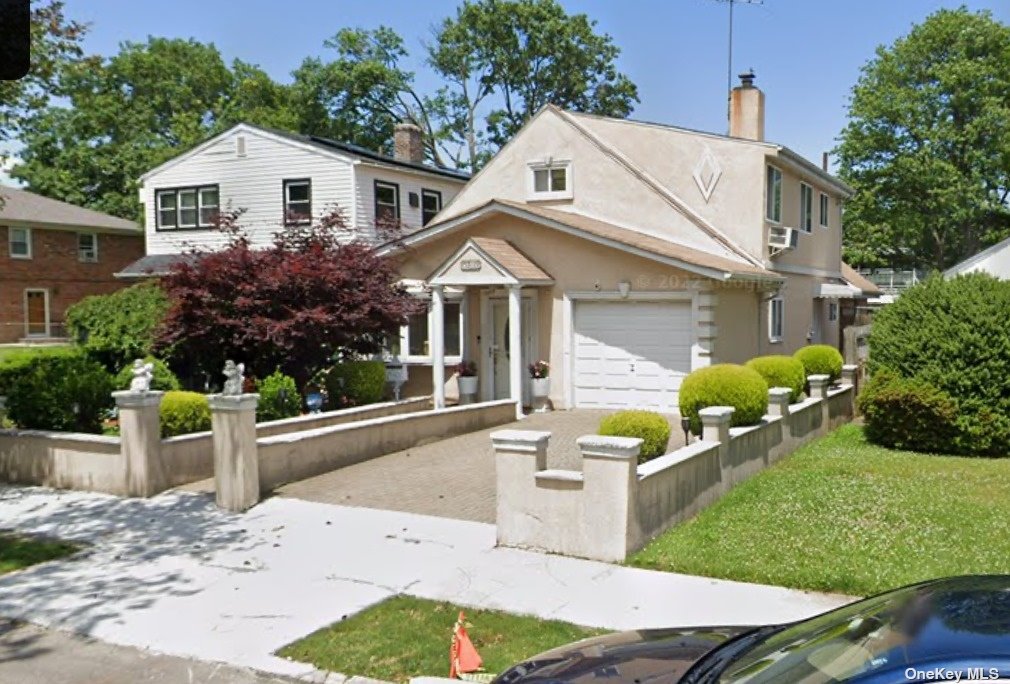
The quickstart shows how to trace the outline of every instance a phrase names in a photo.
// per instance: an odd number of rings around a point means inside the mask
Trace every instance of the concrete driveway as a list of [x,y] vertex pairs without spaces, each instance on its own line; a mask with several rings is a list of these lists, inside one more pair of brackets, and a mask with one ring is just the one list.
[[[495,469],[490,433],[503,429],[543,430],[552,432],[548,450],[548,468],[581,470],[581,457],[575,441],[579,436],[596,433],[601,419],[613,411],[603,410],[572,410],[530,415],[521,421],[442,440],[394,453],[279,488],[277,494],[316,502],[383,509],[489,523],[495,523]],[[671,436],[668,451],[684,445],[678,416],[670,416]]]

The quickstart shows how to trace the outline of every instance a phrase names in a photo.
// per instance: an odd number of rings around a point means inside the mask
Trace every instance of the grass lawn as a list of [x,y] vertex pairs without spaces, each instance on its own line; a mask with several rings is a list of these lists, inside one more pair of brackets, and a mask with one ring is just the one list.
[[75,553],[80,547],[72,543],[55,540],[38,539],[6,532],[0,532],[0,575],[25,568],[32,565],[64,557]]
[[695,518],[666,532],[629,560],[633,566],[808,589],[866,595],[924,579],[949,575],[980,573],[1010,573],[1010,460],[948,457],[889,450],[867,443],[859,426],[848,425],[804,447],[766,471],[741,484]]
[[[320,669],[393,681],[407,681],[410,677],[424,675],[447,676],[449,665],[448,656],[452,632],[460,607],[451,604],[401,596],[397,596],[338,623],[318,631],[280,651],[278,655],[310,663]],[[463,608],[468,622],[467,632],[483,660],[486,672],[498,673],[525,658],[557,646],[604,632],[565,623],[490,611]]]

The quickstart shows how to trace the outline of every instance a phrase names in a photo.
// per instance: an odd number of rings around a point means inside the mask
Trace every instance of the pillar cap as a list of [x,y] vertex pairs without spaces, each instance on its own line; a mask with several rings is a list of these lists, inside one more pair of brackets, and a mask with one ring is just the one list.
[[223,395],[225,394],[213,394],[207,396],[208,403],[212,411],[255,411],[259,398],[260,394]]
[[717,425],[730,422],[735,409],[734,407],[724,406],[711,406],[703,408],[699,411],[699,416],[703,425]]
[[788,401],[792,393],[792,389],[783,387],[773,387],[769,389],[769,398],[772,399],[783,400]]
[[623,460],[637,459],[643,442],[642,438],[593,435],[586,435],[576,439],[583,457]]
[[812,385],[823,384],[827,384],[830,380],[830,375],[824,374],[814,374],[807,377],[808,382]]
[[508,429],[493,432],[490,436],[495,450],[521,452],[535,452],[541,447],[545,448],[552,432],[544,431],[537,431]]
[[136,408],[154,406],[159,405],[165,393],[162,391],[156,391],[150,390],[142,392],[127,390],[113,392],[112,395],[118,408]]
[[846,364],[842,366],[842,370],[844,371],[848,371],[853,372],[858,371],[859,366],[856,364]]

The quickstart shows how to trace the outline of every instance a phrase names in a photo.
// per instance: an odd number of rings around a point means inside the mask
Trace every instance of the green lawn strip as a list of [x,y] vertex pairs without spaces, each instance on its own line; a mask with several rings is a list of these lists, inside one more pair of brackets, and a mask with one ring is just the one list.
[[0,364],[4,364],[12,361],[19,361],[24,358],[65,353],[69,353],[70,345],[46,345],[44,346],[0,346]]
[[29,537],[6,532],[2,532],[0,536],[0,575],[25,568],[40,563],[64,557],[72,554],[79,550],[79,546],[69,542]]
[[[278,655],[311,664],[320,669],[393,681],[405,681],[414,676],[447,676],[452,629],[461,607],[450,604],[397,595],[347,619],[320,630],[282,649]],[[485,671],[498,673],[519,661],[551,648],[605,632],[556,621],[548,621],[496,611],[462,608],[466,614],[469,636],[483,659]]]
[[806,446],[774,466],[739,485],[697,517],[666,532],[628,560],[630,564],[644,568],[856,595],[867,595],[920,580],[949,575],[984,573],[1010,573],[1010,459],[959,458],[890,450],[867,443],[860,428],[850,424]]

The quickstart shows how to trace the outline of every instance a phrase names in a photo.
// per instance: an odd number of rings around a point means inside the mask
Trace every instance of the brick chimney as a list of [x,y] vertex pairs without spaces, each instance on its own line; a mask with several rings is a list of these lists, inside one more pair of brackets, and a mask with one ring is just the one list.
[[400,160],[419,164],[424,162],[424,151],[422,135],[422,129],[411,121],[405,121],[394,125],[394,158]]
[[739,75],[742,84],[731,91],[730,114],[730,136],[760,141],[764,141],[764,122],[765,116],[764,93],[753,84],[755,76],[752,70]]

